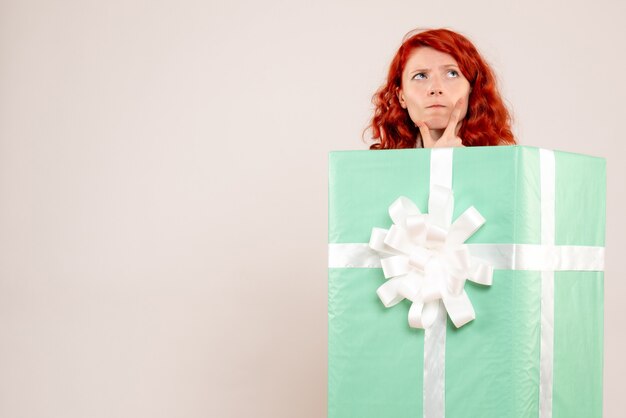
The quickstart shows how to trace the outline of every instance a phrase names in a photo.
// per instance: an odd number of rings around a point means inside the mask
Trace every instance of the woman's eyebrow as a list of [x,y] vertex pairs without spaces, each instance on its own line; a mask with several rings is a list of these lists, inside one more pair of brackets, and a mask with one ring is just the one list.
[[[427,72],[431,70],[430,68],[419,68],[421,69],[416,69],[410,72],[410,74],[413,74],[419,72]],[[456,64],[447,64],[439,66],[439,68],[447,68],[451,67],[458,68],[458,65]]]

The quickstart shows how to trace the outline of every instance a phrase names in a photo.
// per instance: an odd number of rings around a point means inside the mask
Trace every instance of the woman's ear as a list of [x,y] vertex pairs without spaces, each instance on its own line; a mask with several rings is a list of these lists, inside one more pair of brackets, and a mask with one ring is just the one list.
[[402,108],[406,109],[406,103],[402,89],[398,88],[396,90],[396,94],[398,98],[400,104]]

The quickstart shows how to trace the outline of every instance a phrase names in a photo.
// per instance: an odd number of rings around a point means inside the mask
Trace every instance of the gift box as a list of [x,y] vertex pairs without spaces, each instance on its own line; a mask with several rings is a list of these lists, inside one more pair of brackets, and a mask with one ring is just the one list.
[[[600,158],[523,146],[330,152],[329,158],[329,287],[328,418],[478,417],[487,418],[541,417],[593,418],[602,416],[604,230],[605,220],[605,160]],[[408,238],[411,246],[404,254],[400,249]]]

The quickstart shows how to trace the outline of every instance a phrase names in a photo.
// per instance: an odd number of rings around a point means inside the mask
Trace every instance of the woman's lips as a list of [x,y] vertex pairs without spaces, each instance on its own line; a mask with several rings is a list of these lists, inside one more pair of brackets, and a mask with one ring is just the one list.
[[432,105],[430,106],[426,107],[428,108],[443,108],[446,106],[442,105]]

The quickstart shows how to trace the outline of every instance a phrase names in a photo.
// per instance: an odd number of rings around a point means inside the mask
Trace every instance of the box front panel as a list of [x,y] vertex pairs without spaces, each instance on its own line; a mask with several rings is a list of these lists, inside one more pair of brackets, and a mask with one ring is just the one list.
[[[407,323],[408,301],[386,310],[374,292],[384,281],[381,269],[336,268],[329,271],[329,417],[373,416],[416,417],[422,414],[423,330],[410,329]],[[478,416],[500,418],[503,410],[512,411],[522,402],[533,404],[536,399],[538,356],[538,275],[521,272],[497,271],[492,288],[467,283],[466,287],[479,319],[458,330],[451,326],[446,345],[446,408],[450,417],[466,417],[468,408]],[[331,157],[329,232],[330,242],[345,243],[368,242],[372,227],[390,227],[387,208],[400,194],[409,197],[425,212],[427,208],[429,186],[430,150],[402,150],[404,151],[334,153]],[[488,221],[468,242],[509,243],[513,241],[518,185],[515,147],[459,149],[454,152],[453,185],[455,196],[454,219],[473,204]]]

